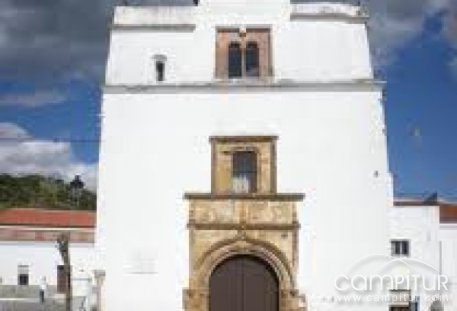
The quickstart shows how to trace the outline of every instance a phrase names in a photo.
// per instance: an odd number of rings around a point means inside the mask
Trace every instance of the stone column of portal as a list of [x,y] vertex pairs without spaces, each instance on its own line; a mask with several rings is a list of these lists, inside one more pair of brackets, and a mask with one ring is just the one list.
[[97,297],[96,299],[97,311],[101,311],[101,288],[102,288],[105,277],[105,271],[103,270],[94,270],[94,274],[96,285],[96,293]]

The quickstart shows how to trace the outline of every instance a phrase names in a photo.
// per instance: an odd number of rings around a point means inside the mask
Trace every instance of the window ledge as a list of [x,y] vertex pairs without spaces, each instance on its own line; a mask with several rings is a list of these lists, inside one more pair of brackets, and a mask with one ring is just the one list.
[[301,193],[245,193],[225,193],[221,194],[209,193],[184,193],[184,199],[189,200],[253,200],[266,201],[264,200],[273,201],[301,201],[305,198],[305,194]]
[[266,76],[262,77],[250,77],[230,78],[214,78],[214,82],[217,83],[230,84],[237,85],[241,84],[241,85],[245,84],[260,83],[271,83],[275,81],[275,80],[274,76]]

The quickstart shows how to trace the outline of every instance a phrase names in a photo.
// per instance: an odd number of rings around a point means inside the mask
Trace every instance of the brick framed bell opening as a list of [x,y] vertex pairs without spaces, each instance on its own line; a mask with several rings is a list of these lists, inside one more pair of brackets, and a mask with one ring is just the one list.
[[[183,195],[189,204],[188,224],[189,238],[189,279],[188,288],[184,289],[184,311],[226,311],[227,304],[231,306],[230,311],[248,311],[256,309],[268,311],[293,311],[304,310],[296,286],[296,278],[298,267],[298,235],[300,228],[297,216],[297,203],[303,201],[304,195],[297,193],[277,193],[276,188],[276,136],[225,136],[210,138],[212,149],[212,189],[210,193],[187,193]],[[260,281],[249,278],[250,274],[262,275],[266,283],[257,284],[269,297],[263,297],[257,292],[249,292],[249,286]],[[235,280],[229,292],[225,296],[223,278],[229,278],[230,273]],[[241,160],[235,160],[236,153],[255,150],[256,154],[255,158],[242,156]],[[233,299],[240,299],[235,308],[230,304]],[[251,297],[238,298],[246,295]]]

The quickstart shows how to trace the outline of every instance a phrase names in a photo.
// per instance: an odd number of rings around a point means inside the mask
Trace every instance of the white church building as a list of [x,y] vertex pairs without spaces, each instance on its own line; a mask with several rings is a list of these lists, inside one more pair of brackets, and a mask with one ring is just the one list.
[[[375,79],[370,59],[366,11],[359,6],[311,1],[294,5],[288,0],[202,0],[193,6],[117,7],[114,15],[101,114],[102,129],[99,171],[98,202],[94,244],[87,246],[101,292],[99,303],[101,311],[178,311],[355,311],[456,310],[457,250],[457,205],[435,200],[394,200],[392,179],[388,164],[383,101],[383,83]],[[4,257],[0,243],[0,263]]]
[[[425,293],[400,280],[378,286],[376,295],[390,297],[389,301],[373,301],[369,291],[364,291],[362,301],[346,302],[339,299],[360,293],[359,278],[369,279],[387,270],[394,275],[410,275],[417,269],[429,277],[440,274],[441,247],[446,247],[446,255],[456,258],[453,225],[442,232],[437,208],[394,208],[392,180],[388,165],[383,103],[383,83],[375,79],[370,59],[367,31],[367,13],[360,6],[318,2],[294,4],[287,0],[203,0],[192,7],[118,7],[115,11],[103,98],[96,247],[105,276],[102,292],[102,310],[115,311],[129,308],[136,310],[236,311],[361,310],[428,310],[439,307],[440,302],[425,301]],[[403,292],[412,302],[394,301]],[[455,259],[446,265],[455,276]],[[412,255],[419,257],[410,264],[403,258]],[[440,245],[441,235],[452,242]],[[442,288],[433,288],[433,294],[441,293]],[[390,239],[393,231],[399,239]]]

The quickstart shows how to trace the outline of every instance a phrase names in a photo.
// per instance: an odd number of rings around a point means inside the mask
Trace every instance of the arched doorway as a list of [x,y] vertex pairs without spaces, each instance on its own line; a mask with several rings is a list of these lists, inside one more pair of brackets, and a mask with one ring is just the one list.
[[279,283],[276,275],[270,265],[256,257],[244,255],[232,257],[224,261],[215,268],[210,278],[209,307],[209,311],[279,311]]

